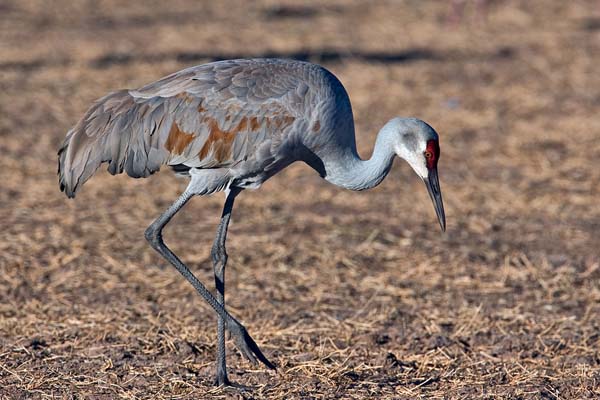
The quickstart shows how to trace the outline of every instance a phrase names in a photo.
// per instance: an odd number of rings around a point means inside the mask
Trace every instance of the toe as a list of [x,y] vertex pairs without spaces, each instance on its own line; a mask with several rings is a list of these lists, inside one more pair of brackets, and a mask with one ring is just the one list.
[[214,384],[216,385],[214,386],[230,386],[231,384],[226,374],[227,373],[222,373],[218,372],[215,378]]
[[259,360],[266,366],[271,369],[276,369],[275,365],[270,362],[264,355],[256,343],[251,337],[243,326],[239,323],[229,327],[229,330],[234,339],[237,348],[248,360],[254,364],[257,364]]

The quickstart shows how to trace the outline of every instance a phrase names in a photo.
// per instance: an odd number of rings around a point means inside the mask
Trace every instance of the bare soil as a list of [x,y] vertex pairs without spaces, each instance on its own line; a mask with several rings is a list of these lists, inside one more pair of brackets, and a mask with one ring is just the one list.
[[[600,167],[600,72],[600,6],[597,1],[494,0],[483,17],[469,4],[462,22],[448,23],[448,4],[430,1],[389,1],[272,2],[3,0],[0,9],[0,399],[195,399],[218,398],[361,399],[467,398],[568,399],[600,398]],[[404,162],[396,162],[390,176],[377,188],[360,194],[332,187],[305,165],[294,165],[257,190],[239,196],[228,241],[227,291],[229,310],[240,319],[278,369],[275,373],[245,361],[228,341],[230,378],[243,387],[223,389],[212,386],[217,318],[187,282],[145,243],[143,229],[176,198],[187,184],[166,169],[143,181],[99,172],[71,202],[58,190],[55,154],[66,133],[93,100],[115,89],[140,86],[184,67],[223,58],[256,56],[292,57],[321,63],[337,75],[346,87],[353,103],[360,153],[368,157],[377,131],[392,115],[417,116],[431,123],[441,135],[440,174],[449,228],[441,235],[425,187]],[[211,288],[213,280],[209,252],[224,196],[195,198],[164,232],[167,242]]]

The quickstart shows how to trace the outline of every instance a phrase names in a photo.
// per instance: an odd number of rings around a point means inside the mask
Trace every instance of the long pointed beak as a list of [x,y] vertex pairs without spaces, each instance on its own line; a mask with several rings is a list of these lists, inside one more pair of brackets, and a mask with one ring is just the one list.
[[435,209],[441,229],[445,232],[446,226],[445,216],[443,204],[441,191],[439,183],[437,168],[433,168],[429,171],[429,175],[427,179],[424,179],[424,183],[426,184],[427,188]]

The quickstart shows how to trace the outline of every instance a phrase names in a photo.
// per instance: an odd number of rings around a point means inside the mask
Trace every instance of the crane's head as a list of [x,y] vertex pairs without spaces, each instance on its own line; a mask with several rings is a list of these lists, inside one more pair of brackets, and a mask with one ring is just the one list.
[[438,135],[434,129],[424,121],[414,118],[394,118],[388,122],[384,128],[392,133],[394,149],[396,154],[407,162],[424,182],[427,188],[435,209],[442,231],[445,231],[446,223],[441,191],[438,176],[437,165],[440,155],[439,139]]

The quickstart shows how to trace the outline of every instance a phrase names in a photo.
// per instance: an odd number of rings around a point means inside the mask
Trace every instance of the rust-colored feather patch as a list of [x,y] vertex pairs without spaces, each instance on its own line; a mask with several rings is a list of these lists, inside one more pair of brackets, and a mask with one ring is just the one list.
[[295,120],[295,118],[291,116],[287,115],[283,118],[283,126],[286,127],[292,124]]
[[273,127],[277,129],[283,129],[291,125],[295,121],[295,117],[288,115],[277,115],[273,117],[266,118],[266,124],[267,128],[269,128]]
[[176,122],[173,122],[166,142],[165,143],[165,148],[170,152],[174,154],[181,154],[194,138],[194,135],[185,132],[180,129]]
[[245,117],[243,117],[240,121],[237,126],[230,131],[230,133],[235,135],[236,134],[242,131],[246,130],[248,119]]
[[257,117],[251,117],[249,121],[251,131],[256,131],[259,129],[260,125]]
[[321,126],[320,122],[318,119],[313,126],[312,129],[313,132],[318,132],[320,130]]
[[183,92],[178,94],[175,97],[179,98],[183,100],[187,103],[189,104],[193,102],[195,98],[186,92]]
[[[257,132],[260,128],[261,124],[257,116],[247,117],[242,117],[236,125],[227,130],[221,129],[217,120],[208,116],[206,116],[201,120],[208,125],[209,131],[209,135],[206,141],[200,150],[198,154],[199,159],[205,159],[211,152],[217,162],[223,162],[230,158],[232,145],[237,134],[245,132]],[[279,129],[282,129],[292,124],[295,120],[294,116],[286,115],[278,115],[270,118],[265,118],[263,122],[267,128],[275,127]],[[225,115],[224,121],[231,121],[231,112]]]
[[231,146],[237,132],[227,131],[221,130],[218,123],[215,119],[208,117],[204,119],[207,122],[210,133],[199,153],[199,158],[202,159],[206,158],[212,149],[215,159],[219,162],[223,162],[226,158],[230,156],[231,150]]

